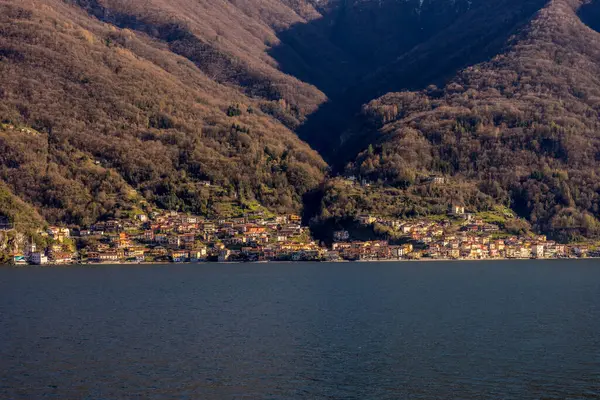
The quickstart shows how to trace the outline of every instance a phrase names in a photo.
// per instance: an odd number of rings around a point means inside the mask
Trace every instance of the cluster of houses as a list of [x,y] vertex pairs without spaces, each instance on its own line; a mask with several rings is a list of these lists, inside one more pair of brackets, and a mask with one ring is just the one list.
[[[301,217],[297,215],[286,215],[264,218],[259,216],[218,219],[206,219],[201,217],[173,212],[153,212],[148,215],[140,213],[129,219],[104,221],[94,224],[89,229],[71,230],[64,228],[51,227],[48,232],[54,243],[46,252],[36,251],[34,243],[28,245],[29,250],[15,257],[15,262],[37,264],[74,262],[105,263],[136,262],[184,262],[217,261],[321,260],[324,256],[324,250],[311,238],[308,228],[301,225]],[[66,239],[75,239],[83,244],[77,253],[73,251],[67,255],[64,243]]]
[[69,228],[63,227],[51,227],[43,234],[51,239],[51,244],[43,248],[38,248],[38,245],[33,241],[28,242],[25,246],[22,252],[15,252],[13,259],[15,264],[32,264],[37,265],[50,264],[70,264],[77,261],[74,242],[71,239],[71,232]]
[[335,231],[333,250],[340,249],[340,257],[355,260],[386,259],[419,259],[423,258],[436,259],[502,259],[535,258],[600,257],[600,251],[591,249],[585,245],[564,245],[548,239],[542,235],[513,236],[503,233],[498,225],[484,222],[465,212],[464,207],[452,206],[449,211],[450,217],[461,217],[461,222],[457,224],[450,218],[440,221],[434,221],[425,219],[415,220],[396,220],[365,215],[359,216],[358,221],[365,226],[377,223],[392,229],[406,244],[399,246],[389,245],[386,241],[357,243],[348,241],[351,235],[346,231]]
[[599,257],[600,253],[596,251],[590,251],[587,246],[569,246],[547,240],[545,236],[523,237],[512,237],[494,239],[485,235],[473,235],[467,232],[461,232],[456,234],[442,233],[437,236],[422,236],[424,240],[398,245],[390,245],[388,241],[344,242],[335,242],[330,253],[334,252],[337,257],[330,256],[330,260],[340,259],[351,260],[394,260],[407,259],[412,260],[425,258],[430,259],[450,260],[467,259],[479,260],[488,259],[558,258],[575,257]]
[[354,241],[347,230],[333,232],[333,244],[328,248],[312,239],[308,227],[302,226],[299,215],[283,215],[267,217],[260,213],[236,218],[211,219],[169,211],[152,212],[147,214],[139,213],[126,219],[99,222],[87,229],[71,229],[64,227],[51,227],[43,234],[50,239],[44,249],[32,242],[14,256],[15,264],[65,264],[78,262],[101,263],[144,262],[255,261],[323,261],[360,260],[443,259],[546,258],[600,256],[598,252],[581,245],[565,245],[549,240],[544,236],[511,236],[501,232],[497,225],[486,223],[465,212],[464,207],[454,206],[449,210],[449,218],[438,221],[424,219],[416,220],[397,220],[366,215],[357,216],[358,223],[365,225],[379,224],[397,233],[392,244],[387,240]]
[[395,245],[390,245],[388,241],[382,240],[377,241],[373,241],[339,242],[333,243],[331,250],[327,252],[327,261],[334,261],[342,260],[355,261],[393,260],[405,258],[409,258],[409,254],[413,254],[413,244]]

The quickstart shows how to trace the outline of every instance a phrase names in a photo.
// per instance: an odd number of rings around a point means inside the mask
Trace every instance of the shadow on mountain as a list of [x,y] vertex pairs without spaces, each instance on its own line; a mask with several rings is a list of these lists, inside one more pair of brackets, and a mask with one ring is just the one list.
[[582,5],[578,11],[578,15],[584,24],[585,23],[589,27],[595,31],[600,32],[600,0],[594,0],[589,3]]
[[316,19],[305,24],[296,24],[289,29],[279,33],[280,45],[273,48],[270,53],[279,63],[280,69],[284,72],[295,76],[320,88],[330,97],[342,93],[345,88],[357,82],[360,77],[393,61],[400,55],[430,38],[440,31],[449,26],[461,15],[469,11],[470,4],[474,0],[456,0],[449,2],[442,0],[407,0],[403,1],[391,0],[363,1],[344,0],[326,10],[321,10],[322,18]]
[[429,0],[419,6],[420,0],[401,2],[385,0],[368,2],[344,2],[334,9],[324,13],[322,18],[303,24],[297,24],[278,34],[281,43],[270,50],[270,55],[277,60],[282,71],[317,86],[331,99],[313,113],[297,131],[298,135],[320,153],[334,168],[341,168],[372,140],[375,129],[359,118],[361,105],[388,92],[407,90],[419,90],[433,84],[442,85],[462,68],[487,60],[502,51],[510,37],[545,4],[547,0],[503,0],[491,2],[487,0],[457,1]]

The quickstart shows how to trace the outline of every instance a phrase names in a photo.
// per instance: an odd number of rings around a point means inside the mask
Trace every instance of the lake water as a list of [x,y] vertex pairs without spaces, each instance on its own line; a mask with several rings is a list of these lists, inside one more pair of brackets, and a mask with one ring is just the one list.
[[574,261],[287,264],[255,264],[14,268],[0,268],[0,399],[324,399],[571,399],[600,398],[600,260]]

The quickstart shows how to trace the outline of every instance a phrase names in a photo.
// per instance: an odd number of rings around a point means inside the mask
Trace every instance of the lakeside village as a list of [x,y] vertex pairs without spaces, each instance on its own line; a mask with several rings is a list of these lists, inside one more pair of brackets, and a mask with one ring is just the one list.
[[345,230],[333,232],[333,243],[328,247],[313,240],[307,227],[301,225],[301,218],[297,215],[261,216],[261,212],[238,218],[212,219],[166,211],[137,214],[126,219],[101,222],[85,229],[50,226],[42,235],[47,237],[48,248],[39,248],[30,240],[23,249],[15,249],[13,260],[16,265],[31,264],[36,265],[86,263],[151,263],[180,262],[309,261],[360,261],[393,260],[460,260],[552,258],[583,258],[600,256],[600,250],[582,245],[565,245],[549,240],[544,236],[512,236],[500,231],[499,226],[479,220],[460,206],[450,206],[448,218],[437,221],[424,219],[396,220],[364,215],[358,217],[357,225],[366,227],[378,224],[396,232],[402,244],[390,244],[388,240],[353,241],[349,232]]

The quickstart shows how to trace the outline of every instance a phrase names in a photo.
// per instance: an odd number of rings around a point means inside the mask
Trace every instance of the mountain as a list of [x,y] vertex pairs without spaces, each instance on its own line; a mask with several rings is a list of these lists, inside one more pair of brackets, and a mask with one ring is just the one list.
[[362,117],[372,129],[369,140],[374,144],[363,151],[351,165],[350,170],[366,177],[383,180],[397,187],[410,188],[422,177],[437,173],[450,179],[470,182],[483,194],[511,208],[532,223],[536,229],[562,239],[594,236],[600,233],[598,218],[600,207],[600,80],[600,35],[583,22],[597,10],[598,3],[583,4],[577,1],[553,0],[538,12],[531,22],[513,36],[504,50],[490,60],[464,69],[442,88],[430,87],[422,91],[390,93],[367,104],[362,111]]
[[[266,24],[224,1],[217,4],[160,2],[90,1],[66,2],[58,0],[2,1],[0,7],[0,175],[14,195],[37,208],[49,222],[88,224],[135,207],[146,201],[164,208],[205,213],[218,211],[218,204],[230,201],[256,201],[277,211],[300,210],[303,193],[320,184],[326,164],[279,119],[294,122],[325,98],[316,88],[277,71],[263,51],[266,41],[275,37]],[[287,17],[276,16],[272,23],[301,18],[286,6]],[[220,11],[218,16],[202,18],[204,12]]]
[[[100,218],[118,215],[146,202],[162,207],[202,213],[220,213],[220,203],[255,201],[278,211],[300,210],[303,195],[323,181],[326,166],[322,159],[292,132],[328,99],[322,90],[291,75],[285,65],[303,65],[309,74],[305,80],[318,83],[324,88],[344,88],[374,64],[365,67],[358,60],[368,46],[364,41],[358,53],[349,42],[339,41],[357,25],[352,21],[375,2],[333,2],[297,0],[241,1],[210,0],[140,1],[114,0],[2,0],[0,47],[0,115],[1,177],[14,195],[37,208],[47,221],[87,225]],[[366,37],[375,38],[378,21],[358,18]],[[322,23],[336,15],[336,26]],[[386,6],[395,7],[402,2],[388,2]]]
[[[410,1],[383,0],[379,1],[354,1],[342,2],[341,8],[310,24],[291,28],[294,35],[318,25],[332,26],[332,40],[338,47],[346,49],[350,62],[345,62],[342,69],[355,71],[350,79],[345,79],[344,84],[335,83],[338,91],[330,91],[327,86],[315,79],[315,84],[329,95],[329,102],[311,115],[307,121],[298,131],[300,136],[323,155],[336,168],[350,160],[353,154],[367,146],[368,142],[361,133],[365,129],[360,119],[355,118],[363,104],[390,91],[423,89],[431,84],[443,84],[463,68],[488,59],[502,51],[508,38],[529,22],[535,13],[544,6],[547,0],[498,0],[450,1],[446,0]],[[321,64],[317,64],[315,70],[322,70]],[[349,135],[354,130],[358,135]]]
[[[461,202],[474,210],[514,210],[536,229],[566,240],[598,235],[599,192],[598,91],[600,1],[571,0],[0,0],[0,176],[7,201],[0,204],[0,214],[14,219],[13,207],[39,223],[87,224],[149,206],[214,215],[259,204],[277,212],[305,211],[305,217],[342,218],[364,212],[404,216],[444,213],[450,202]],[[351,191],[335,176],[355,174],[375,184]],[[443,176],[446,185],[433,187],[425,183],[433,176]]]

